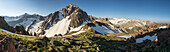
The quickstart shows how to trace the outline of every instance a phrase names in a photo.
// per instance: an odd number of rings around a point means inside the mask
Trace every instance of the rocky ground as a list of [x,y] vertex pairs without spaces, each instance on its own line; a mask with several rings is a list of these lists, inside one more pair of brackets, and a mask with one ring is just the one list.
[[[136,41],[134,37],[127,39],[127,40],[123,38],[119,38],[114,36],[109,36],[103,35],[96,33],[93,31],[88,31],[84,33],[78,34],[80,35],[75,35],[67,37],[54,37],[48,38],[44,36],[45,37],[31,37],[23,36],[12,34],[11,34],[4,32],[0,31],[0,34],[4,36],[4,37],[10,35],[11,35],[14,40],[16,40],[17,44],[21,46],[23,46],[19,48],[22,50],[30,52],[31,51],[39,52],[46,51],[50,52],[55,51],[61,51],[66,52],[71,51],[76,52],[80,51],[81,52],[96,51],[117,52],[148,52],[148,51],[151,52],[169,52],[170,50],[170,45],[169,32],[170,30],[168,29],[164,30],[160,30],[160,33],[158,33],[158,40],[152,41],[147,39],[145,40],[141,43],[136,43]],[[14,47],[16,48],[18,47]],[[17,50],[19,49],[15,49]]]

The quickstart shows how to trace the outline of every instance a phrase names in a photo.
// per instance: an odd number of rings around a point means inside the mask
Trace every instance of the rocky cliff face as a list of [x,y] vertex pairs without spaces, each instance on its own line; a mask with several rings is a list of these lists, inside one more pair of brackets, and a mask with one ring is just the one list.
[[20,26],[16,26],[14,29],[12,26],[8,25],[8,24],[4,19],[4,17],[0,17],[0,28],[11,32],[21,34],[28,35],[28,34],[25,30],[25,29],[22,25]]
[[87,13],[82,10],[82,9],[79,8],[75,10],[70,17],[71,20],[70,25],[70,26],[74,28],[79,26],[84,22],[89,20],[90,19],[87,14]]
[[59,21],[63,19],[64,18],[61,12],[57,11],[57,12],[52,13],[48,15],[48,17],[42,24],[42,25],[44,28],[45,29],[49,29],[49,27],[53,26],[55,24]]
[[63,7],[62,12],[64,17],[69,16],[71,17],[68,19],[71,19],[70,26],[74,28],[79,26],[85,21],[87,21],[91,18],[89,18],[87,13],[81,9],[76,5],[70,4],[71,5],[67,5],[64,9]]
[[3,29],[10,31],[14,33],[15,33],[15,29],[11,26],[7,25],[9,24],[3,19],[5,18],[0,16],[0,28]]
[[22,26],[17,26],[15,27],[16,33],[25,35],[29,35],[29,34],[26,30],[25,32],[25,28],[21,25]]

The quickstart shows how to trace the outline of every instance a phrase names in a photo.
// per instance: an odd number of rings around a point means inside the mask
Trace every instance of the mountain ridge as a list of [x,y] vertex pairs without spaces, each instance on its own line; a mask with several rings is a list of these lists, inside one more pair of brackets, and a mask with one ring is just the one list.
[[[97,18],[93,16],[89,15],[84,11],[76,5],[70,4],[68,5],[64,8],[63,8],[60,10],[50,14],[46,16],[42,16],[37,14],[29,15],[31,14],[26,13],[20,16],[20,19],[19,19],[15,21],[11,21],[7,23],[12,26],[13,26],[13,27],[22,25],[29,34],[35,36],[43,35],[50,36],[55,36],[60,34],[62,35],[70,33],[76,31],[76,32],[79,31],[83,31],[90,30],[87,28],[83,30],[82,28],[86,25],[85,24],[89,23],[93,23],[93,24],[98,27],[96,27],[86,26],[93,29],[94,29],[99,32],[99,33],[103,31],[104,33],[102,34],[110,34],[108,33],[111,32],[114,33],[130,33],[126,30],[129,29],[131,29],[135,27],[142,27],[148,25],[154,24],[154,22],[149,21],[145,21],[133,19],[114,18]],[[104,32],[106,31],[104,30],[108,31],[109,31],[109,32]],[[97,30],[101,29],[100,30],[100,31]],[[104,24],[106,25],[101,25]]]

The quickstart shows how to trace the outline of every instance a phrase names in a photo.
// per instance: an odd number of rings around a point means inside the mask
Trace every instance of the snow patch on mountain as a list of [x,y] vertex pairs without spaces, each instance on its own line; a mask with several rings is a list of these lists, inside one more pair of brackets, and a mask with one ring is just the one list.
[[145,37],[136,39],[136,43],[142,43],[144,39],[145,40],[148,39],[152,41],[158,37],[156,35],[158,34],[156,33],[152,36],[146,35]]
[[31,26],[27,26],[26,28],[26,32],[27,30],[30,34],[35,35],[34,33],[41,33],[42,31],[42,27],[41,26],[44,21],[36,21],[35,24],[31,25],[30,23]]
[[128,38],[134,37],[130,35],[121,35],[123,36],[117,36],[117,37],[129,39]]
[[73,35],[77,35],[81,33],[86,32],[82,30],[81,31],[71,34]]
[[12,32],[2,29],[0,29],[0,30],[8,33],[12,33]]
[[122,18],[114,18],[110,20],[109,21],[114,24],[120,24],[118,25],[126,23],[129,21],[130,21],[130,20]]
[[19,17],[12,17],[4,16],[6,22],[15,21],[21,18]]
[[115,33],[113,31],[106,28],[107,27],[96,25],[96,24],[94,25],[96,26],[91,28],[102,34],[106,34]]
[[58,34],[62,34],[63,35],[67,33],[69,29],[69,26],[71,19],[69,20],[68,18],[71,16],[67,16],[66,18],[60,21],[49,29],[45,31],[46,33],[44,34],[48,37],[51,37]]
[[[117,28],[110,24],[108,24],[108,27],[113,31],[116,33],[122,33],[122,31],[121,31]],[[108,28],[107,27],[107,29],[108,29]]]
[[169,27],[167,26],[163,26],[159,27],[161,29],[165,29]]
[[33,22],[35,20],[39,20],[35,18],[27,18],[25,19],[24,20],[24,21],[15,25],[14,27],[22,25],[24,26],[25,29],[26,27],[27,26]]

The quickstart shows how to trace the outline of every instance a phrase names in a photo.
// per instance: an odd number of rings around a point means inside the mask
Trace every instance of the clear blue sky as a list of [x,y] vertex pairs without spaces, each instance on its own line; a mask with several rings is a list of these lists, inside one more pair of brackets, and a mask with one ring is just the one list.
[[85,11],[90,15],[92,15],[98,17],[116,17],[123,18],[134,19],[149,20],[160,23],[170,23],[170,0],[169,1],[167,0],[0,0],[0,15],[15,16],[17,16],[26,13],[35,14],[33,13],[39,14],[44,16],[54,12],[60,10],[65,7],[65,6],[69,4],[73,4],[77,5]]

